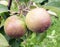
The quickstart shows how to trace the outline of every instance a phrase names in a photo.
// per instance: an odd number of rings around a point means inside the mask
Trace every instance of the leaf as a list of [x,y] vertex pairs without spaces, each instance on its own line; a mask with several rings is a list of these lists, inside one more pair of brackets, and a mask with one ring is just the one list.
[[18,0],[21,2],[28,2],[30,0]]
[[11,11],[16,12],[18,12],[18,7],[15,1],[14,0],[11,6]]
[[50,6],[60,7],[60,1],[52,1],[54,2],[50,2],[45,5]]
[[52,6],[42,6],[46,9],[48,9],[54,12],[59,16],[60,16],[60,9],[56,7]]
[[8,10],[7,6],[5,6],[1,4],[0,5],[0,13],[5,12],[9,11]]
[[60,1],[60,0],[49,0],[49,2],[51,2]]
[[21,46],[25,47],[23,46],[27,47],[25,46],[29,47],[33,47],[37,46],[43,41],[46,36],[46,32],[42,33],[39,33],[35,34],[37,33],[32,33],[28,38],[21,43]]
[[6,6],[8,5],[8,2],[4,0],[1,0],[0,3],[1,4],[2,4]]
[[21,42],[21,39],[13,39],[15,38],[9,40],[9,42],[10,46],[11,44],[11,47],[19,47]]
[[0,29],[2,27],[4,23],[4,19],[0,16],[1,17],[0,20]]
[[44,1],[45,0],[31,0],[36,3],[40,3]]
[[10,12],[2,12],[4,13],[0,13],[0,28],[3,26],[6,19],[6,18],[10,16],[9,13]]
[[8,47],[9,45],[7,41],[4,36],[0,33],[0,47]]

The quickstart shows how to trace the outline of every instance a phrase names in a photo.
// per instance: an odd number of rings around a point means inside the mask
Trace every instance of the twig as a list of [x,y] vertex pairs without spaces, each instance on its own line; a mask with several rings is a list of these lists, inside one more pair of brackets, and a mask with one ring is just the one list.
[[19,4],[19,0],[15,0],[19,10],[18,12],[20,16],[22,8],[22,7],[20,3]]
[[8,3],[8,10],[10,10],[12,2],[12,0],[9,0]]

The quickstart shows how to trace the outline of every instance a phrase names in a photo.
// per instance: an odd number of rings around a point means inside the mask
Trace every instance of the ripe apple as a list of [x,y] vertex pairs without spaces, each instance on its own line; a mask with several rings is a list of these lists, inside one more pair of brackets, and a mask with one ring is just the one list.
[[26,21],[25,19],[26,23],[26,24],[28,28],[29,29],[34,32],[40,33],[43,32],[48,29],[48,28],[51,24],[51,20],[50,16],[47,11],[43,8],[34,8],[36,9],[32,9],[31,12],[30,10],[26,16]]
[[26,31],[25,24],[19,17],[14,15],[15,16],[11,16],[6,19],[4,26],[5,33],[9,36],[13,38],[17,38],[22,37],[25,33]]

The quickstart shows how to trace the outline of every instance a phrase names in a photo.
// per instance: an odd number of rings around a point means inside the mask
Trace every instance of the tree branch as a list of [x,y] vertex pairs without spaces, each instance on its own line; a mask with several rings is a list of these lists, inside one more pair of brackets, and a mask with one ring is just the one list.
[[12,2],[12,0],[9,0],[8,3],[8,10],[10,10]]

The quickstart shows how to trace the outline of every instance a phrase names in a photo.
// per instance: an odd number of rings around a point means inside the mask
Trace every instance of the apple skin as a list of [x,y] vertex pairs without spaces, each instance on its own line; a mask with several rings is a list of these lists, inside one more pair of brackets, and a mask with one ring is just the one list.
[[43,32],[49,28],[51,24],[51,20],[50,16],[47,11],[43,8],[36,8],[34,9],[33,9],[27,13],[25,21],[26,21],[26,24],[28,28],[29,29],[34,32],[40,33]]
[[4,26],[5,33],[9,36],[13,38],[17,38],[22,37],[25,33],[26,31],[25,24],[19,17],[14,15],[15,16],[11,16],[6,19]]

